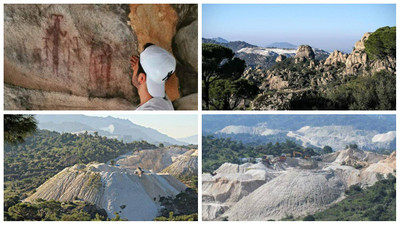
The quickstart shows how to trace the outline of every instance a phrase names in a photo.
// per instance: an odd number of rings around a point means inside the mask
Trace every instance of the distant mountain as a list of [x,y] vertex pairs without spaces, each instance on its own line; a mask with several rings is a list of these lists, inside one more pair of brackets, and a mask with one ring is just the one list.
[[[262,68],[269,68],[276,64],[276,58],[280,55],[284,55],[287,57],[292,57],[296,55],[297,50],[297,46],[286,42],[276,42],[271,44],[266,47],[262,47],[258,46],[242,41],[238,41],[226,42],[222,41],[218,38],[206,39],[208,38],[202,38],[202,43],[212,43],[221,45],[227,47],[231,49],[235,52],[235,56],[245,61],[247,66],[255,69],[258,65]],[[321,49],[313,48],[315,55],[315,60],[324,60],[328,57],[330,53]]]
[[212,40],[213,40],[220,43],[228,43],[229,41],[220,37],[216,37],[218,38],[212,38]]
[[292,44],[287,42],[276,42],[272,43],[266,46],[267,47],[281,48],[292,49],[297,49],[297,45]]
[[161,133],[154,129],[141,126],[133,123],[129,120],[116,118],[110,116],[106,117],[99,117],[80,115],[37,115],[35,116],[38,121],[38,127],[41,129],[45,129],[59,132],[78,133],[88,131],[89,133],[98,132],[99,135],[111,138],[116,138],[125,142],[130,142],[140,140],[145,140],[151,143],[156,144],[163,143],[167,145],[175,144],[180,145],[185,145],[189,143],[180,141]]
[[321,148],[326,145],[330,146],[335,150],[343,149],[346,145],[355,143],[361,148],[365,150],[383,151],[395,149],[396,137],[395,116],[369,115],[334,115],[330,116],[322,115],[270,115],[266,116],[254,115],[252,117],[237,115],[222,116],[218,115],[208,115],[203,117],[203,135],[214,135],[220,137],[228,138],[245,143],[262,144],[270,142],[281,142],[287,139],[293,140],[301,144],[305,147],[312,146]]
[[336,125],[341,126],[351,125],[355,128],[363,130],[375,130],[381,133],[390,132],[388,131],[396,130],[396,117],[391,115],[376,115],[370,114],[372,115],[253,115],[250,117],[247,115],[206,115],[202,117],[203,128],[203,132],[213,133],[224,128],[225,127],[231,125],[254,126],[261,123],[266,123],[269,129],[290,130],[297,130],[305,126],[311,126],[315,127]]
[[190,136],[182,138],[176,138],[176,140],[187,143],[197,145],[198,143],[198,135],[193,135],[191,136]]
[[233,50],[232,51],[236,52],[241,49],[244,48],[249,48],[258,47],[255,45],[253,45],[243,41],[233,41],[225,43],[217,42],[216,40],[212,39],[202,38],[202,43],[210,43],[219,44],[221,45],[229,48]]

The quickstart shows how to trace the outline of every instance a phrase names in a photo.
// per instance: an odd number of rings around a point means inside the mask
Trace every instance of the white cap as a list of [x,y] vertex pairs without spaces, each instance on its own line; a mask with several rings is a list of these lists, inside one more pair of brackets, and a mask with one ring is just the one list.
[[140,55],[140,63],[142,67],[146,74],[146,83],[148,91],[152,97],[165,97],[165,82],[175,71],[176,65],[176,61],[172,54],[160,47],[155,45],[151,45],[144,50]]

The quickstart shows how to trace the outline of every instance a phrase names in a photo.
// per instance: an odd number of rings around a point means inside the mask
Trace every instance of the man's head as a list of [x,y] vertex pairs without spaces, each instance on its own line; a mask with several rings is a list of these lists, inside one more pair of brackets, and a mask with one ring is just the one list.
[[139,89],[143,85],[147,86],[147,90],[152,97],[165,97],[165,83],[168,78],[173,74],[175,70],[176,64],[175,58],[167,51],[160,47],[149,43],[145,45],[144,50],[140,55],[139,61],[136,70],[137,68],[138,73],[133,75],[132,84]]

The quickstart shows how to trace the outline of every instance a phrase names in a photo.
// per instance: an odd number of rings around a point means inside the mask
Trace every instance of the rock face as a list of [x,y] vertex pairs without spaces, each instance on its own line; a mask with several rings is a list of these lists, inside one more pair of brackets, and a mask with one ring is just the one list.
[[181,155],[176,158],[173,163],[161,171],[161,173],[166,173],[171,175],[177,178],[197,176],[198,172],[198,150],[196,149],[192,149]]
[[280,62],[287,58],[285,55],[280,55],[276,58],[275,62]]
[[[138,33],[138,48],[140,52],[143,51],[144,45],[147,43],[152,43],[160,46],[171,52],[172,52],[172,47],[171,42],[176,33],[176,27],[178,19],[177,13],[170,5],[162,4],[133,4],[129,6],[131,11],[129,15],[132,28]],[[179,96],[178,85],[179,81],[174,73],[166,83],[166,92],[169,98],[172,102],[181,96]]]
[[[9,88],[19,90],[23,88],[71,95],[80,97],[93,98],[122,98],[134,103],[137,98],[130,80],[130,66],[127,57],[132,54],[137,54],[136,46],[137,41],[136,36],[126,23],[127,15],[125,8],[115,5],[6,5],[5,10],[5,83],[10,84]],[[100,29],[98,18],[102,18],[103,23]],[[7,92],[5,102],[10,100]]]
[[276,176],[275,174],[270,174],[265,166],[261,164],[257,164],[253,165],[249,163],[241,165],[226,163],[215,171],[215,175],[207,174],[203,174],[202,178],[203,188],[203,206],[202,204],[203,212],[203,220],[214,220],[220,216],[233,205],[245,196],[247,196],[259,187]]
[[[4,91],[5,109],[134,109],[139,101],[136,90],[131,83],[132,73],[129,60],[131,55],[138,55],[146,42],[158,44],[175,54],[178,60],[177,75],[170,78],[166,85],[167,94],[171,100],[197,92],[197,67],[193,67],[197,62],[197,44],[192,46],[193,39],[197,39],[197,5],[195,15],[190,15],[194,10],[185,10],[185,6],[157,5],[64,5],[5,5],[4,12],[4,81],[6,87]],[[192,33],[190,37],[184,37],[188,32]],[[177,9],[182,10],[187,13],[179,13]],[[171,43],[176,39],[176,46]],[[177,76],[184,78],[178,80]],[[175,38],[179,34],[179,38]]]
[[306,45],[300,45],[297,50],[295,57],[296,58],[314,59],[315,59],[315,54],[313,50],[310,46]]
[[337,65],[339,63],[346,63],[346,60],[348,56],[348,54],[343,53],[337,50],[333,50],[335,51],[331,54],[329,56],[325,61],[324,65]]
[[241,165],[225,163],[212,174],[203,174],[203,220],[237,220],[242,221],[279,220],[289,215],[296,218],[308,215],[324,209],[335,203],[344,199],[344,192],[352,185],[357,184],[363,187],[372,185],[378,181],[377,174],[386,175],[395,171],[396,167],[396,153],[387,156],[355,149],[347,149],[322,156],[318,159],[305,159],[288,157],[284,162],[274,161],[270,164],[256,163],[257,164],[246,163]]
[[176,73],[167,80],[166,87],[166,91],[169,98],[173,101],[177,99],[181,96],[185,96],[189,94],[197,93],[197,5],[177,5],[155,4],[143,4],[139,5],[130,5],[131,12],[129,16],[131,19],[131,26],[137,33],[139,45],[139,51],[141,51],[146,43],[153,43],[161,46],[173,53],[177,60],[177,66]]
[[164,169],[169,166],[179,158],[182,155],[190,151],[188,149],[177,147],[167,147],[165,148],[156,149],[148,150],[143,150],[137,151],[132,154],[123,155],[116,159],[116,164],[118,164],[120,168],[122,168],[133,171],[138,167],[155,172],[160,172]]
[[27,198],[25,201],[33,201],[39,198],[47,200],[70,201],[76,198],[92,203],[106,210],[109,217],[114,217],[113,212],[118,212],[122,218],[130,220],[150,220],[159,215],[160,206],[158,202],[160,197],[173,196],[186,189],[186,186],[170,175],[160,175],[146,172],[140,176],[126,171],[122,169],[104,164],[93,163],[86,165],[77,165],[65,169],[41,185],[34,194]]

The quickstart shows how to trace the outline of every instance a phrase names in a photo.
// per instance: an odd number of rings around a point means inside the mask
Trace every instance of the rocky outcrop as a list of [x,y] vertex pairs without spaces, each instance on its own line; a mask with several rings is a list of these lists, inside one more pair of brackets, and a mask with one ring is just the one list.
[[275,62],[280,62],[287,58],[285,55],[280,55],[276,58]]
[[[366,33],[355,45],[353,51],[349,54],[343,53],[337,50],[333,52],[324,60],[315,59],[317,49],[312,49],[310,46],[304,45],[299,46],[294,59],[290,58],[284,60],[277,58],[275,66],[256,74],[254,70],[247,70],[244,75],[246,79],[253,81],[264,93],[259,96],[251,102],[252,109],[263,110],[308,109],[335,109],[334,103],[329,100],[326,96],[327,90],[333,90],[329,84],[341,85],[349,81],[349,76],[368,76],[380,71],[386,71],[395,75],[396,59],[388,56],[386,58],[371,60],[365,51],[365,41],[367,41],[371,33]],[[308,106],[306,102],[316,101]]]
[[198,153],[197,149],[192,149],[181,155],[176,158],[172,164],[161,171],[161,173],[166,173],[171,175],[177,178],[189,178],[193,176],[197,176],[198,174],[197,169],[198,171]]
[[364,74],[372,74],[379,71],[384,70],[391,72],[395,72],[396,63],[394,58],[388,57],[384,59],[376,60],[372,60],[368,59],[368,55],[365,51],[365,41],[367,41],[371,33],[367,31],[360,40],[356,42],[354,48],[350,54],[345,54],[340,52],[336,50],[332,53],[330,55],[327,59],[324,64],[325,66],[330,65],[336,65],[339,63],[345,63],[345,68],[342,75],[354,75],[359,73]]
[[297,50],[295,57],[296,58],[303,59],[301,58],[310,59],[315,59],[315,54],[312,48],[308,45],[300,45]]
[[276,175],[268,172],[265,166],[261,164],[257,164],[253,165],[249,163],[241,165],[226,163],[216,170],[214,176],[210,174],[203,174],[202,178],[203,195],[202,193],[203,205],[203,220],[213,220],[217,218],[237,202],[245,196],[249,195],[251,193],[266,182],[274,178]]
[[75,198],[91,203],[95,204],[99,207],[105,209],[109,217],[114,217],[113,212],[118,212],[121,217],[130,220],[150,220],[159,215],[159,211],[161,207],[158,201],[160,197],[173,196],[186,189],[185,185],[169,175],[162,175],[146,172],[140,175],[131,173],[119,168],[100,163],[93,163],[86,165],[77,165],[65,169],[47,181],[38,188],[34,194],[28,197],[25,201],[33,201],[39,198],[47,200],[71,201]]
[[345,64],[348,57],[348,54],[343,53],[337,50],[334,50],[334,52],[330,54],[328,58],[325,60],[324,65],[337,65],[339,63],[343,63]]
[[[197,60],[197,43],[193,46],[193,39],[197,39],[197,5],[127,5],[6,5],[4,11],[4,81],[7,86],[4,92],[5,109],[134,109],[139,101],[137,93],[131,82],[132,73],[129,59],[131,55],[138,55],[146,42],[158,44],[172,52],[178,60],[176,74],[167,81],[166,90],[170,99],[175,100],[182,96],[197,93]],[[184,36],[190,32],[191,36]],[[194,106],[183,106],[187,108]]]
[[289,82],[287,81],[285,81],[281,78],[283,77],[276,76],[271,77],[268,81],[270,90],[271,89],[275,89],[277,90],[281,89],[286,88],[289,86]]
[[368,152],[356,149],[349,149],[351,148],[343,150],[334,153],[323,156],[322,159],[325,162],[331,162],[323,169],[328,170],[334,170],[338,172],[338,174],[345,183],[348,189],[352,185],[359,185],[363,187],[372,185],[378,181],[378,173],[384,176],[390,173],[393,173],[396,168],[396,162],[395,157],[396,153],[394,152],[389,156],[378,154],[372,152]]
[[172,164],[179,157],[184,154],[190,150],[184,148],[178,147],[165,147],[167,148],[162,148],[146,150],[135,151],[134,153],[123,155],[116,159],[116,164],[121,168],[133,171],[138,167],[155,172],[159,172]]

